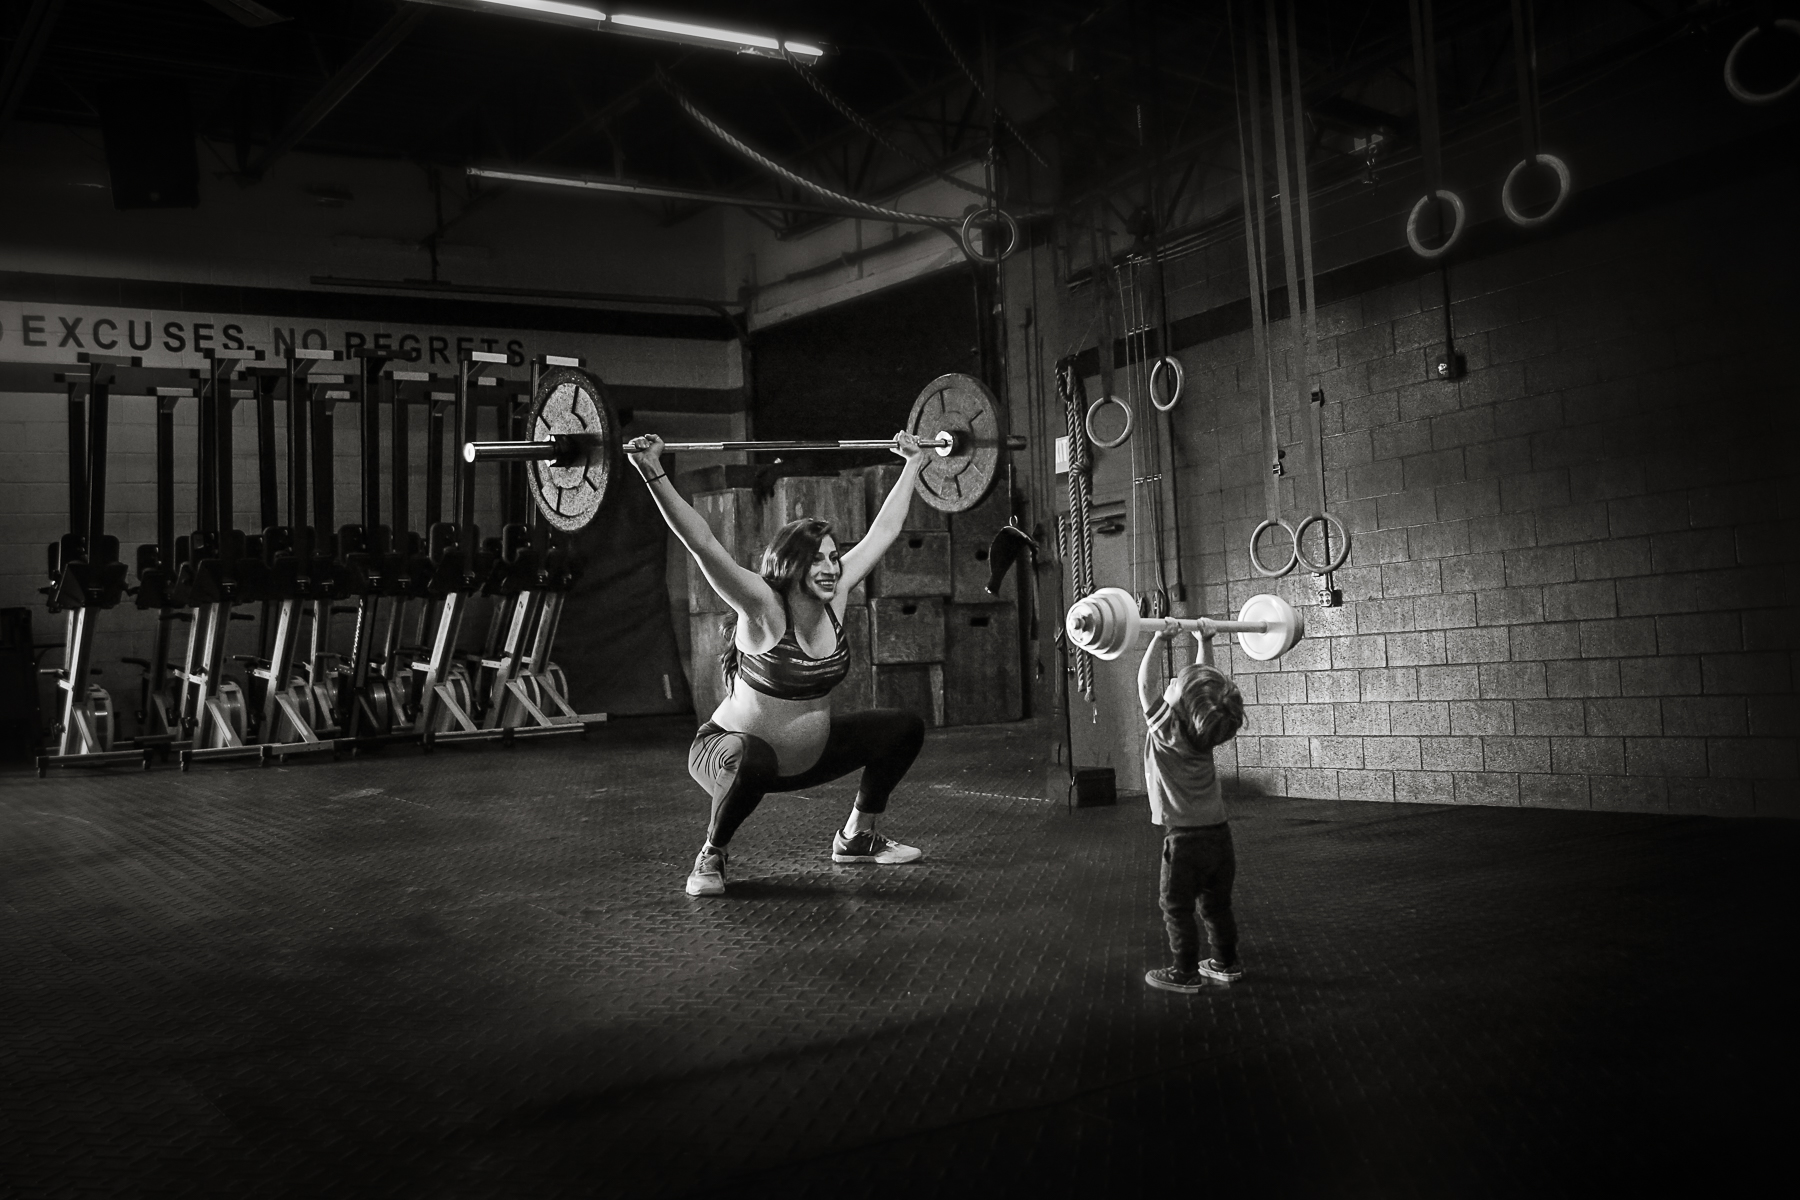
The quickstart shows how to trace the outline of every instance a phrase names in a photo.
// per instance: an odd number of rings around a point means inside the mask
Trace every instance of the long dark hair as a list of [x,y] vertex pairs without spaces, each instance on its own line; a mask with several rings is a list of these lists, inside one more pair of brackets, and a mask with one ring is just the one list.
[[[759,568],[760,577],[783,599],[784,610],[791,590],[802,582],[824,540],[831,535],[831,523],[813,518],[801,518],[783,525],[762,553]],[[732,688],[738,665],[738,649],[735,644],[735,630],[739,615],[734,608],[725,614],[720,627],[724,641],[719,660],[726,691]]]

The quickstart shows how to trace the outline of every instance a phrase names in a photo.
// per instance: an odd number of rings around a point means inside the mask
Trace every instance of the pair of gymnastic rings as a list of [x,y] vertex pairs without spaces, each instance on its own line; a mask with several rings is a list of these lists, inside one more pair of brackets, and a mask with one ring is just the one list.
[[[1509,171],[1501,190],[1502,206],[1508,218],[1521,228],[1533,228],[1545,224],[1564,206],[1572,191],[1572,178],[1567,164],[1556,155],[1540,152],[1534,156],[1537,163],[1554,171],[1558,181],[1558,196],[1547,210],[1534,216],[1525,214],[1513,199],[1513,190],[1520,175],[1531,162],[1523,158]],[[1441,188],[1435,192],[1435,197],[1451,205],[1453,217],[1452,229],[1442,243],[1434,247],[1426,247],[1419,235],[1419,223],[1426,206],[1434,198],[1432,193],[1421,195],[1410,212],[1406,228],[1408,243],[1416,254],[1428,259],[1438,258],[1450,250],[1460,238],[1466,226],[1466,207],[1457,193]]]
[[[1347,560],[1351,547],[1351,538],[1341,519],[1327,511],[1320,511],[1305,518],[1295,527],[1278,518],[1267,518],[1253,530],[1249,542],[1249,559],[1254,570],[1261,576],[1275,578],[1287,575],[1298,565],[1303,566],[1312,574],[1322,576],[1340,569]],[[1302,539],[1306,531],[1319,522],[1337,531],[1337,550],[1322,564],[1314,562],[1306,556],[1302,546]],[[1291,539],[1290,558],[1280,567],[1270,567],[1259,558],[1258,543],[1264,531],[1277,526],[1288,532]]]
[[[1134,427],[1134,417],[1131,407],[1116,396],[1103,395],[1091,403],[1083,419],[1089,442],[1102,448],[1112,449],[1121,446],[1129,439]],[[1185,372],[1179,359],[1172,355],[1164,355],[1152,364],[1148,378],[1147,389],[1151,403],[1160,412],[1170,412],[1181,399],[1185,384]],[[1116,405],[1124,415],[1124,428],[1112,439],[1102,438],[1095,429],[1095,417],[1108,405]],[[1170,381],[1166,403],[1159,397],[1159,382],[1166,373]]]

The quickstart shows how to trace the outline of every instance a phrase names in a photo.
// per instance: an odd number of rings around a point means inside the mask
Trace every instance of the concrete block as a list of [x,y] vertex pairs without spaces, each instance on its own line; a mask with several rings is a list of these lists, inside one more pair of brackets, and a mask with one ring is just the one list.
[[1574,622],[1546,622],[1538,625],[1522,625],[1511,627],[1511,651],[1513,659],[1539,661],[1579,658],[1578,625]]
[[1505,625],[1449,630],[1443,632],[1447,664],[1456,664],[1511,661],[1510,631]]
[[1623,775],[1625,761],[1624,740],[1619,737],[1586,736],[1582,737],[1567,736],[1550,738],[1552,771],[1559,774]]
[[1793,779],[1800,775],[1800,759],[1797,755],[1797,742],[1793,736],[1782,738],[1709,738],[1707,742],[1707,758],[1710,775],[1716,778],[1771,779]]
[[1411,701],[1419,698],[1418,671],[1432,668],[1373,668],[1359,671],[1361,695],[1363,701]]
[[1656,654],[1655,622],[1648,618],[1617,618],[1579,622],[1581,656],[1591,658]]
[[1401,420],[1371,430],[1372,456],[1374,460],[1402,459],[1432,450],[1430,422],[1423,420],[1408,420],[1403,416]]
[[1402,491],[1404,486],[1403,469],[1397,460],[1384,460],[1349,468],[1347,472],[1346,487],[1347,496],[1351,499],[1388,496]]
[[1543,590],[1545,620],[1552,622],[1564,622],[1574,620],[1611,618],[1617,615],[1617,607],[1614,582],[1610,580],[1591,581],[1548,585]]
[[1657,775],[1669,777],[1701,777],[1707,775],[1706,740],[1702,738],[1664,737],[1625,739],[1626,773],[1633,775]]
[[1558,508],[1569,505],[1569,487],[1567,468],[1556,468],[1550,470],[1530,472],[1501,480],[1502,512],[1514,513]]
[[1449,450],[1492,441],[1498,436],[1495,429],[1493,408],[1482,405],[1475,407],[1465,407],[1433,417],[1430,422],[1431,448],[1439,450]]
[[1636,538],[1618,538],[1588,545],[1578,545],[1575,549],[1576,578],[1584,580],[1615,579],[1647,575],[1650,571],[1650,545],[1648,537]]
[[1702,607],[1699,600],[1699,587],[1703,576],[1690,575],[1653,575],[1615,583],[1619,615],[1635,617],[1692,612]]
[[1592,807],[1588,778],[1584,776],[1571,776],[1547,774],[1520,774],[1519,779],[1520,804],[1527,807],[1587,809]]
[[1284,707],[1282,715],[1284,734],[1335,734],[1334,706],[1327,704],[1289,704]]
[[1399,702],[1387,704],[1390,729],[1396,735],[1448,735],[1450,731],[1448,701],[1431,701]]
[[[1749,720],[1749,733],[1758,736],[1782,736],[1800,728],[1800,697],[1792,696],[1755,695],[1748,698]],[[1665,730],[1670,728],[1665,706]],[[1691,732],[1684,729],[1677,729],[1672,732]]]
[[1417,691],[1416,697],[1394,697],[1398,699],[1446,700],[1476,699],[1479,693],[1478,671],[1473,665],[1450,665],[1399,669],[1416,673]]
[[1481,663],[1478,668],[1480,692],[1483,699],[1533,699],[1547,697],[1543,662],[1515,662]]
[[1699,695],[1702,690],[1701,660],[1694,656],[1659,656],[1618,660],[1619,694],[1629,696],[1662,696]]
[[[1400,419],[1398,400],[1393,392],[1387,391],[1377,395],[1368,393],[1366,368],[1359,366],[1344,375],[1343,382],[1348,385],[1334,388],[1330,379],[1321,379],[1328,397],[1335,397],[1342,402],[1335,405],[1340,418],[1340,428],[1342,432],[1369,430],[1386,426]],[[1327,411],[1335,406],[1328,402]]]
[[[1660,724],[1657,731],[1675,735],[1730,737],[1744,737],[1752,734],[1750,716],[1754,702],[1742,696],[1722,696],[1718,697],[1670,697],[1657,701],[1647,698],[1635,703],[1660,704]],[[1625,732],[1640,733],[1644,730],[1634,729]],[[1800,725],[1788,725],[1788,730]]]
[[1538,736],[1488,736],[1482,738],[1484,769],[1492,771],[1525,772],[1548,772],[1550,768],[1549,738]]
[[1383,770],[1339,770],[1338,775],[1339,800],[1351,801],[1393,802],[1394,797],[1393,772]]
[[1465,482],[1466,476],[1463,449],[1455,447],[1407,455],[1402,460],[1404,479],[1409,491]]
[[1669,811],[1679,814],[1730,817],[1751,816],[1755,810],[1755,787],[1751,780],[1696,779],[1669,779]]
[[1394,775],[1395,800],[1399,802],[1431,804],[1449,804],[1454,802],[1454,778],[1448,771],[1396,771]]
[[1286,786],[1288,795],[1299,798],[1322,799],[1339,799],[1337,771],[1325,769],[1291,769],[1286,772]]
[[1589,781],[1592,806],[1595,810],[1637,812],[1668,812],[1668,783],[1660,777],[1636,777],[1623,775],[1621,770],[1619,774],[1590,776]]
[[1521,699],[1514,702],[1514,732],[1520,735],[1539,735],[1568,734],[1581,731],[1584,727],[1584,710],[1582,701],[1570,699]]
[[1329,666],[1334,671],[1371,667],[1387,667],[1385,636],[1355,636],[1343,638],[1335,638],[1315,643],[1330,648]]
[[1415,601],[1410,599],[1378,600],[1360,600],[1349,606],[1355,612],[1355,625],[1358,633],[1364,635],[1378,634],[1412,628]]
[[1478,591],[1476,597],[1477,621],[1478,625],[1509,625],[1543,621],[1542,589],[1538,587],[1514,587],[1490,591]]
[[1793,669],[1792,656],[1786,653],[1765,651],[1730,654],[1708,654],[1700,657],[1704,692],[1709,695],[1732,694],[1791,694],[1793,690]]
[[1394,770],[1421,770],[1420,743],[1418,737],[1400,736],[1396,737],[1369,737],[1362,740],[1363,765],[1367,769]]
[[1792,605],[1793,578],[1762,568],[1740,568],[1707,572],[1694,578],[1694,609],[1701,611],[1726,611],[1734,609],[1773,608]]
[[1388,563],[1381,568],[1381,586],[1384,597],[1423,596],[1435,596],[1443,591],[1440,563],[1436,560],[1424,560]]
[[1447,595],[1417,597],[1413,602],[1413,628],[1421,630],[1449,629],[1473,626],[1475,622],[1475,600],[1473,594],[1460,593]]
[[[1731,652],[1747,649],[1773,649],[1784,648],[1792,633],[1784,634],[1776,644],[1749,646],[1743,627],[1751,615],[1707,614],[1658,615],[1655,623],[1657,648],[1661,653],[1692,654]],[[1788,619],[1770,623],[1781,629],[1792,630],[1793,622],[1790,614],[1780,614]]]
[[1608,501],[1609,527],[1614,538],[1632,537],[1687,529],[1688,513],[1686,497],[1681,493],[1661,493],[1617,499]]
[[1433,523],[1438,519],[1435,503],[1435,493],[1429,489],[1418,489],[1377,496],[1377,521],[1382,528],[1405,527]]
[[1524,437],[1510,437],[1466,447],[1464,455],[1466,480],[1497,480],[1531,471],[1533,464],[1533,450],[1531,441]]
[[1543,548],[1528,548],[1506,549],[1503,555],[1507,582],[1510,587],[1537,586],[1572,582],[1575,578],[1572,549],[1566,545]]
[[1310,738],[1310,765],[1319,768],[1339,768],[1360,769],[1363,765],[1361,737],[1318,736]]
[[1267,705],[1296,705],[1309,703],[1308,687],[1309,673],[1274,672],[1270,673],[1237,675],[1240,686],[1247,680],[1255,680],[1257,703]]
[[1439,521],[1465,520],[1496,514],[1500,511],[1500,482],[1498,478],[1487,478],[1436,488],[1436,499]]
[[[1360,695],[1359,678],[1354,671],[1331,670],[1304,673],[1302,677],[1305,681],[1305,702],[1311,703],[1356,704]],[[1369,710],[1382,709],[1380,705],[1368,705]],[[1343,714],[1340,708],[1340,730]]]
[[1448,737],[1420,737],[1419,742],[1423,769],[1437,771],[1482,770],[1481,739],[1475,736],[1452,736]]
[[1477,700],[1449,701],[1451,732],[1457,736],[1471,736],[1497,734],[1510,734],[1514,732],[1512,707],[1509,701]]
[[[1592,698],[1585,701],[1585,728],[1590,735],[1615,737],[1636,736],[1657,736],[1665,731],[1659,701],[1652,697],[1619,697],[1615,698]],[[1698,730],[1672,730],[1677,733],[1702,732]]]
[[1447,663],[1444,632],[1435,630],[1404,634],[1394,633],[1385,635],[1386,649],[1386,662],[1378,665],[1407,666],[1430,665],[1441,665]]
[[[1390,729],[1389,714],[1391,705],[1384,703],[1337,702],[1333,704],[1335,730],[1338,735],[1363,737],[1386,735]],[[1342,676],[1355,683],[1355,675]]]
[[1406,528],[1406,551],[1396,558],[1409,558],[1417,560],[1435,560],[1470,553],[1469,523],[1465,520],[1441,521],[1435,524]]
[[1459,804],[1498,806],[1519,806],[1518,775],[1510,773],[1483,771],[1454,771],[1455,802]]
[[1609,535],[1608,513],[1603,503],[1596,502],[1533,509],[1537,543],[1542,546],[1582,543],[1606,539]]
[[1790,780],[1759,780],[1754,782],[1753,811],[1755,816],[1791,819],[1800,818],[1800,787]]
[[1310,761],[1310,739],[1304,736],[1279,735],[1262,737],[1260,751],[1263,765],[1284,768],[1307,767]]
[[953,590],[951,559],[951,534],[947,532],[914,532],[900,534],[867,578],[870,597],[949,597]]
[[[1701,529],[1651,534],[1650,538],[1652,570],[1658,572],[1680,572],[1734,567],[1738,565],[1738,545],[1734,538],[1722,536],[1717,529]],[[1783,547],[1783,553],[1791,552],[1791,547]]]
[[1504,558],[1498,553],[1472,553],[1458,558],[1444,560],[1441,565],[1442,588],[1445,593],[1481,593],[1505,587]]
[[[1350,562],[1360,566],[1376,566],[1408,560],[1408,529],[1380,529],[1354,534]],[[1317,558],[1319,551],[1313,544],[1308,530],[1307,544],[1304,548],[1310,557]]]

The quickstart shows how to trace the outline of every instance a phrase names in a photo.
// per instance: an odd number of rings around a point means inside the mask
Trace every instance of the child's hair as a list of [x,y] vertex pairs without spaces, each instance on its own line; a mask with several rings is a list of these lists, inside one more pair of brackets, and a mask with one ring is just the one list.
[[[832,534],[830,523],[812,518],[801,518],[783,525],[761,555],[759,574],[785,602],[792,591],[804,578],[824,540]],[[726,613],[721,623],[723,647],[719,657],[725,688],[731,689],[737,669],[738,652],[735,642],[735,630],[738,618],[734,609]]]
[[1178,675],[1181,715],[1187,722],[1189,731],[1196,745],[1203,749],[1209,750],[1231,739],[1246,722],[1242,693],[1232,680],[1214,667],[1189,663]]

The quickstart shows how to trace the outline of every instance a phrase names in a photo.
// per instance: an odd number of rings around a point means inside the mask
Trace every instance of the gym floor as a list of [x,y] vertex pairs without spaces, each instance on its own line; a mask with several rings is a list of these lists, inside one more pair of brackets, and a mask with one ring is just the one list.
[[1032,724],[936,731],[882,827],[928,852],[914,867],[834,867],[828,841],[852,794],[848,783],[767,800],[737,838],[726,898],[691,900],[682,887],[702,830],[703,800],[682,765],[690,721],[621,721],[580,741],[253,767],[0,778],[0,1195],[619,1196],[1105,1195],[1160,1181],[1304,1197],[1605,1194],[1630,1185],[1728,1195],[1774,1161],[1790,1130],[1788,1004],[1764,963],[1793,937],[1798,824],[1683,817],[1266,799],[1235,803],[1245,980],[1192,997],[1147,990],[1141,974],[1165,958],[1154,894],[1160,840],[1139,797],[1076,812],[1047,801]]

